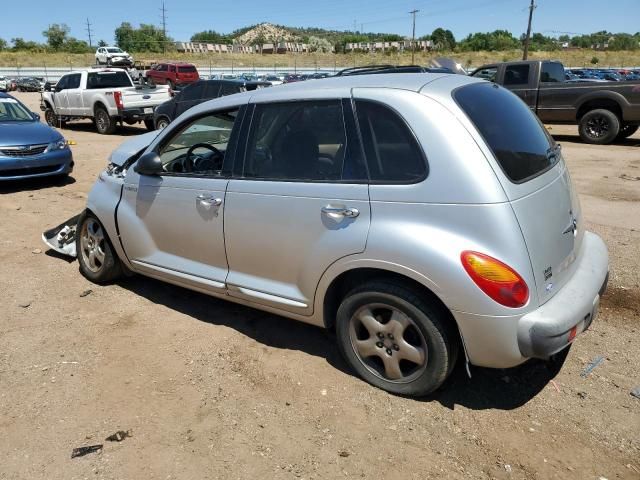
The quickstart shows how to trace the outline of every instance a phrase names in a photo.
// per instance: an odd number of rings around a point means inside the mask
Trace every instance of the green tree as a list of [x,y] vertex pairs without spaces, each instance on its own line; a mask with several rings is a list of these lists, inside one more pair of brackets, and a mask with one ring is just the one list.
[[630,34],[620,33],[615,35],[613,39],[609,44],[609,50],[637,50],[639,46],[638,43],[638,39]]
[[191,42],[211,43],[218,44],[231,44],[234,40],[228,35],[219,33],[213,30],[205,30],[207,31],[197,32],[191,36]]
[[45,37],[50,48],[55,51],[59,51],[62,50],[67,38],[69,31],[69,27],[65,24],[51,24],[48,29],[42,32],[44,37]]
[[120,26],[115,29],[115,37],[117,45],[121,48],[127,51],[150,52],[158,53],[163,51],[163,44],[166,48],[173,47],[173,40],[169,37],[166,38],[162,30],[153,25],[147,24],[141,24],[137,29],[127,22],[123,22]]
[[43,51],[47,48],[43,45],[33,41],[27,41],[20,37],[16,38],[12,38],[13,47],[12,50],[17,51]]
[[431,35],[431,39],[436,46],[443,50],[453,50],[456,46],[456,42],[455,38],[453,34],[450,30],[446,30],[442,28],[436,28]]
[[8,44],[7,41],[1,38],[0,39],[0,51],[6,50],[8,48]]
[[332,48],[332,43],[325,39],[315,36],[310,36],[308,44],[311,52],[316,52],[316,51],[324,53],[331,52]]
[[88,53],[92,51],[87,42],[83,40],[79,40],[75,38],[71,37],[64,43],[63,49],[65,52],[74,53]]
[[594,56],[591,60],[591,64],[596,65],[600,62],[599,61],[598,57]]
[[98,47],[104,47],[108,46],[107,42],[101,39],[98,43]]

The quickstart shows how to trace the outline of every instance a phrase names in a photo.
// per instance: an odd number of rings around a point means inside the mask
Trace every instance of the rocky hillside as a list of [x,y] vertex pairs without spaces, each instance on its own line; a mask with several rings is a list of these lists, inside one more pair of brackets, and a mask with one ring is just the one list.
[[235,41],[239,43],[248,45],[256,43],[271,43],[275,41],[299,41],[300,37],[296,36],[290,31],[284,28],[268,23],[262,23],[252,28],[235,38]]

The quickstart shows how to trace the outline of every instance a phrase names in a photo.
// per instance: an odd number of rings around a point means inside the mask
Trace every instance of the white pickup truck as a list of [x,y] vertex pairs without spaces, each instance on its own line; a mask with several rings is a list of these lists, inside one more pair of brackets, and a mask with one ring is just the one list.
[[102,134],[110,134],[114,132],[118,122],[132,125],[142,121],[149,130],[154,130],[153,112],[155,108],[172,97],[167,86],[135,85],[127,72],[121,69],[94,68],[65,74],[57,83],[54,88],[42,92],[40,109],[45,112],[46,122],[51,126],[62,127],[66,121],[80,119],[92,119],[98,132]]

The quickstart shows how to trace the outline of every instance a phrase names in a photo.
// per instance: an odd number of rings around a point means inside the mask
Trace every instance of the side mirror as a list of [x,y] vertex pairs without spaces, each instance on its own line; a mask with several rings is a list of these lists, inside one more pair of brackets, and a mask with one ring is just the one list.
[[44,86],[44,91],[50,92],[51,90],[51,84],[50,82],[46,82]]
[[162,164],[161,160],[159,156],[156,152],[148,152],[140,157],[136,163],[134,167],[135,172],[141,175],[155,176],[160,175],[163,171]]
[[59,92],[62,91],[62,88],[56,85],[54,89],[55,92]]
[[31,112],[32,116],[35,121],[40,121],[41,119],[40,114],[35,112]]

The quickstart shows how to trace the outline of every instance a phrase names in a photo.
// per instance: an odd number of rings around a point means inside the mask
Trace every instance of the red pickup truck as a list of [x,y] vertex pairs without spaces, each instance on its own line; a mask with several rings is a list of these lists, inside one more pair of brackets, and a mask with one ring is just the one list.
[[146,73],[147,82],[151,84],[166,84],[172,89],[178,86],[184,86],[199,81],[199,76],[198,71],[194,65],[188,63],[178,62],[165,62],[156,64],[149,70]]

